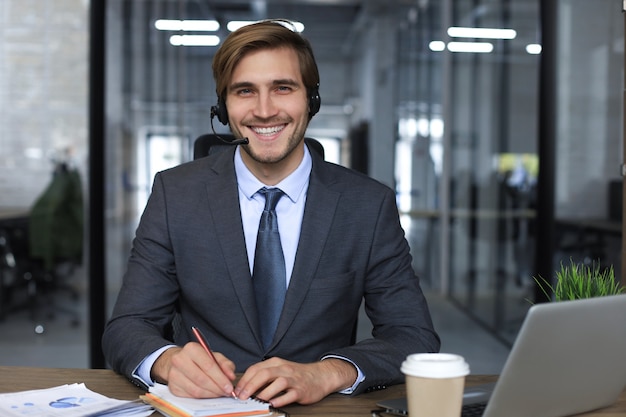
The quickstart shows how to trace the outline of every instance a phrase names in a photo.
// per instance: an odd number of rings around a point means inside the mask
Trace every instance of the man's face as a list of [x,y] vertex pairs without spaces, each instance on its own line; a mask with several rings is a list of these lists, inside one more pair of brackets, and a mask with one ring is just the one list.
[[302,159],[303,151],[303,138],[308,122],[308,99],[307,92],[302,80],[297,54],[292,49],[281,48],[250,52],[236,66],[227,90],[226,100],[230,126],[236,137],[248,137],[249,145],[244,146],[244,162],[254,171],[250,165],[254,165],[260,169],[278,171],[286,176],[296,168]]

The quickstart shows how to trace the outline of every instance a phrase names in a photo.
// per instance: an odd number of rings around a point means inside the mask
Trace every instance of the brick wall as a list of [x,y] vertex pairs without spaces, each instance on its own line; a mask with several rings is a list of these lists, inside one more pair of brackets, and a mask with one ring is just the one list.
[[0,5],[0,210],[6,208],[28,208],[47,185],[54,167],[54,160],[65,158],[65,149],[71,149],[71,161],[84,174],[87,154],[88,72],[88,0],[1,0]]

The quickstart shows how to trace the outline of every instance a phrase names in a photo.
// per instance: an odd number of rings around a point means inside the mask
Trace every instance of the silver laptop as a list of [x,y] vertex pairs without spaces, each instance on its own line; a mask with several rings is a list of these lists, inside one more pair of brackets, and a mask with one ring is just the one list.
[[[601,408],[614,404],[626,385],[626,302],[626,295],[537,304],[530,308],[496,384],[465,388],[464,407],[477,402],[487,402],[483,417],[562,417]],[[406,398],[378,402],[379,406],[397,414],[407,414]]]

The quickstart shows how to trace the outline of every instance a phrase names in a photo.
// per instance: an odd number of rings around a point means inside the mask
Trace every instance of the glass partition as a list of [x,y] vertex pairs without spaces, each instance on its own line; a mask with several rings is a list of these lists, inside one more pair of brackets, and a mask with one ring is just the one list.
[[452,52],[450,60],[449,152],[450,212],[450,294],[464,308],[501,336],[514,335],[525,310],[524,299],[532,293],[532,236],[529,232],[534,217],[533,206],[537,168],[537,105],[539,55],[528,52],[528,46],[537,43],[538,20],[532,18],[538,15],[537,3],[500,1],[484,3],[484,13],[477,13],[476,2],[455,2],[451,23],[453,27],[466,27],[504,29],[516,32],[502,34],[502,38],[451,38],[449,42],[474,41],[476,47],[485,47],[487,52]]
[[[450,26],[515,29],[515,36],[508,39],[465,39],[490,44],[491,52],[451,53],[443,68],[448,65],[449,104],[444,113],[447,145],[443,180],[449,187],[447,212],[449,245],[444,248],[442,260],[449,268],[448,289],[451,299],[506,343],[512,343],[526,310],[534,299],[535,243],[546,235],[536,225],[537,180],[540,176],[538,144],[538,79],[541,50],[538,15],[539,2],[458,2],[451,2]],[[614,188],[621,156],[621,98],[623,47],[623,27],[620,4],[609,1],[590,2],[562,0],[555,5],[558,14],[556,86],[551,86],[557,93],[557,137],[543,139],[556,141],[554,186],[556,214],[553,271],[563,262],[597,262],[620,271],[619,253],[622,216],[616,217]],[[599,29],[592,34],[580,29],[591,22],[597,22]],[[450,42],[462,40],[448,32]]]
[[135,228],[151,189],[153,176],[156,172],[190,160],[194,138],[209,131],[209,111],[213,95],[210,51],[208,47],[192,48],[178,47],[172,44],[171,37],[179,33],[158,29],[156,23],[160,18],[178,21],[190,16],[204,16],[202,5],[194,1],[147,1],[109,0],[107,4],[107,156],[106,200],[107,248],[107,290],[110,310],[119,289]]
[[[58,367],[87,367],[88,363],[86,351],[88,323],[85,313],[88,283],[86,249],[88,245],[85,226],[88,209],[88,69],[88,2],[27,2],[19,0],[3,0],[0,6],[0,332],[3,336],[0,345],[0,365],[38,366],[52,356]],[[62,343],[45,345],[50,338],[64,339]],[[37,351],[43,346],[47,351]]]
[[[413,250],[416,270],[434,289],[442,292],[506,343],[517,330],[528,304],[524,299],[532,294],[534,194],[537,176],[537,156],[538,28],[537,2],[484,1],[453,1],[408,10],[405,24],[399,29],[398,120],[398,136],[396,148],[396,185],[399,207]],[[488,29],[482,33],[470,32],[477,29]]]
[[[439,2],[393,3],[384,5],[345,4],[334,6],[332,15],[315,5],[288,6],[272,2],[240,12],[257,19],[281,15],[305,23],[305,36],[312,37],[322,76],[322,109],[311,125],[309,135],[328,140],[333,160],[367,172],[367,161],[378,160],[377,172],[389,170],[397,192],[399,209],[412,249],[415,269],[427,289],[441,292],[507,344],[512,340],[533,296],[534,244],[541,236],[534,223],[538,163],[538,97],[541,44],[538,0],[450,1]],[[216,100],[210,64],[215,46],[185,47],[170,41],[183,32],[160,30],[154,25],[158,19],[217,19],[222,25],[213,35],[227,36],[224,22],[231,17],[222,2],[108,0],[107,5],[107,174],[106,204],[107,226],[107,283],[111,304],[115,299],[138,218],[149,192],[154,170],[190,159],[193,139],[211,131],[209,108]],[[604,188],[619,147],[619,90],[617,57],[624,51],[619,7],[607,0],[598,1],[595,8],[581,1],[561,0],[559,37],[560,127],[556,211],[568,217],[579,212],[597,216],[607,207],[589,202],[605,200]],[[380,124],[388,125],[395,136],[393,166],[380,168],[389,153],[388,138],[371,137],[373,132],[387,131]],[[582,23],[586,17],[609,23],[589,36]],[[395,51],[379,55],[370,53],[372,49],[389,43],[379,36],[392,36]],[[501,32],[463,33],[466,28],[505,29]],[[381,111],[381,103],[393,103],[394,112]],[[379,22],[394,22],[393,28],[381,31]],[[555,264],[570,255],[564,251],[557,253]],[[585,138],[602,138],[600,147]],[[378,55],[394,62],[375,62]],[[216,123],[219,134],[228,128]]]

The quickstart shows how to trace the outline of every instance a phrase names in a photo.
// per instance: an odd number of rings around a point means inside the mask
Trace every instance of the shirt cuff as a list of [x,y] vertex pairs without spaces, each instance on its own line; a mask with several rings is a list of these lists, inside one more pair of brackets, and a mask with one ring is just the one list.
[[144,358],[142,362],[136,367],[132,374],[133,377],[139,380],[147,386],[153,386],[154,382],[151,378],[151,371],[152,367],[160,355],[166,350],[172,347],[175,347],[175,345],[166,345]]
[[340,391],[337,393],[344,394],[351,394],[355,391],[359,384],[365,380],[365,376],[359,367],[351,360],[347,358],[341,356],[335,355],[328,355],[321,358],[323,360],[331,358],[335,358],[340,359],[346,361],[350,363],[354,366],[357,371],[357,377],[353,385],[346,389]]

